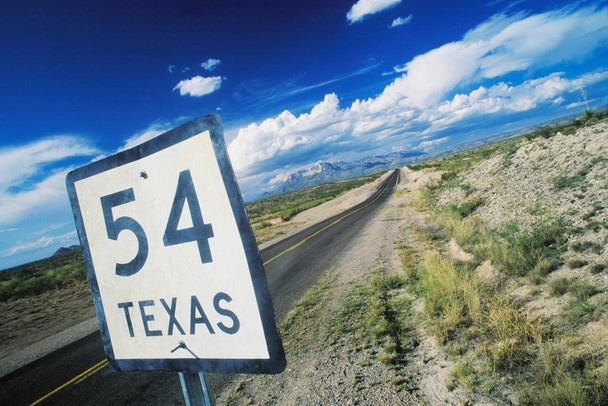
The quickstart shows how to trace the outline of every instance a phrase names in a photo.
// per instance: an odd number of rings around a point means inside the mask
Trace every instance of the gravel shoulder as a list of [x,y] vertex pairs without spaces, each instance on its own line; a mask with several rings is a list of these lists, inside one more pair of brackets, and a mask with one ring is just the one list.
[[[430,180],[441,175],[410,171],[404,168],[401,181],[395,192],[351,244],[347,252],[318,284],[314,286],[281,326],[287,357],[287,368],[282,374],[274,376],[243,376],[218,396],[218,404],[240,405],[251,404],[284,405],[396,405],[441,404],[458,405],[471,401],[481,404],[498,404],[481,397],[473,397],[460,389],[448,390],[445,383],[452,364],[439,349],[435,339],[427,334],[420,323],[412,323],[407,339],[401,342],[400,354],[396,360],[386,361],[386,341],[369,339],[364,323],[365,315],[349,315],[349,308],[358,292],[364,294],[380,274],[384,281],[403,273],[398,247],[405,240],[414,241],[414,234],[408,231],[424,223],[424,216],[412,207],[413,192]],[[403,289],[394,289],[388,299],[412,301],[412,316],[421,305]]]
[[4,376],[14,370],[54,351],[97,330],[98,326],[89,286],[85,280],[62,289],[44,293],[40,295],[27,297],[8,303],[0,303],[0,376]]

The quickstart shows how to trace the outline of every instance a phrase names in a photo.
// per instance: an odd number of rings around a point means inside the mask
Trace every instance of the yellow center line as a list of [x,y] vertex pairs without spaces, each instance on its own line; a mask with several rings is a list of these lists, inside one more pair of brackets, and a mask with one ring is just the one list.
[[274,257],[263,263],[264,266],[272,262],[283,255],[295,249],[314,237],[322,232],[327,229],[338,223],[344,219],[350,216],[371,205],[383,195],[388,188],[392,181],[386,183],[386,185],[383,190],[379,193],[377,197],[372,200],[367,204],[341,217],[309,236],[292,246],[288,248]]
[[84,378],[89,375],[94,373],[101,369],[107,365],[107,359],[105,359],[93,366],[77,376],[40,398],[31,404],[30,406],[33,406],[38,404],[68,386],[82,378]]
[[[375,198],[365,205],[343,216],[304,239],[267,261],[263,263],[264,266],[275,260],[281,256],[291,251],[305,243],[307,241],[346,218],[371,205],[383,195],[388,188],[392,181],[387,183],[383,190]],[[70,380],[37,400],[29,405],[32,406],[37,405],[51,396],[79,380],[84,379],[100,370],[107,365],[107,359],[105,359]]]

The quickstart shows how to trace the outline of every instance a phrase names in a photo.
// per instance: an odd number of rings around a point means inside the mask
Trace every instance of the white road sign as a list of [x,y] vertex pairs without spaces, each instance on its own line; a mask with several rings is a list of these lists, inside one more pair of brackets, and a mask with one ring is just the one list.
[[105,348],[110,362],[117,370],[154,370],[263,373],[278,373],[284,369],[285,360],[261,260],[226,151],[219,116],[210,115],[195,120],[136,147],[70,172],[67,179],[67,186],[84,255]]

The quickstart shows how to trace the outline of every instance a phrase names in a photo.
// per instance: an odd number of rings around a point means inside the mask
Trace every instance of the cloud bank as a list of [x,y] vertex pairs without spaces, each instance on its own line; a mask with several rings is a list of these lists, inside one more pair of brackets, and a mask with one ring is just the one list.
[[50,213],[53,209],[67,204],[67,196],[65,186],[65,177],[70,167],[68,163],[70,158],[92,156],[100,152],[82,138],[64,135],[49,138],[25,145],[0,150],[0,226],[11,224],[26,217],[30,218],[37,215],[41,212]]
[[176,127],[178,122],[186,121],[183,119],[178,119],[178,120],[167,122],[157,122],[152,124],[147,128],[136,133],[127,139],[123,145],[115,152],[120,152],[132,148],[145,142]]
[[19,253],[33,250],[42,248],[46,248],[54,244],[66,245],[77,240],[77,235],[76,231],[72,231],[58,236],[43,236],[34,242],[30,242],[16,245],[8,249],[3,253],[3,257],[8,257]]
[[339,154],[363,152],[368,153],[397,146],[414,147],[456,123],[464,123],[483,116],[501,117],[531,110],[544,105],[561,104],[566,96],[579,91],[580,87],[608,80],[608,69],[571,77],[567,73],[558,71],[516,83],[500,78],[513,73],[525,71],[528,78],[533,71],[550,68],[562,62],[575,63],[607,44],[606,8],[587,7],[577,10],[570,7],[532,16],[521,13],[512,15],[498,14],[466,33],[461,40],[449,43],[418,56],[396,69],[401,74],[375,98],[354,101],[350,106],[341,108],[337,94],[330,93],[308,113],[296,116],[287,110],[275,117],[241,128],[229,147],[231,159],[239,176],[258,180],[261,172],[275,176],[282,170],[310,163],[312,159],[335,159]]

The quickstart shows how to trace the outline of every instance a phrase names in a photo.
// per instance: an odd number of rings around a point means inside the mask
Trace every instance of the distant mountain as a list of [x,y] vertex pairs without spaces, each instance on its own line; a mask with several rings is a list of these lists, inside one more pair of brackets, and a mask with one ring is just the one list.
[[287,192],[322,183],[347,179],[361,176],[393,168],[399,166],[418,161],[425,153],[421,151],[408,151],[406,152],[399,152],[366,158],[356,161],[346,162],[342,161],[334,162],[319,162],[309,168],[292,173],[287,176],[283,179],[274,181],[269,183],[265,196],[268,196]]
[[69,247],[62,247],[60,248],[53,254],[50,256],[56,256],[65,254],[70,253],[75,251],[79,251],[81,250],[81,246],[79,245],[73,245]]
[[257,198],[262,198],[328,182],[348,179],[395,168],[469,149],[515,137],[537,129],[539,125],[514,131],[504,132],[496,135],[437,149],[431,152],[426,152],[417,150],[411,151],[398,152],[366,158],[357,161],[319,162],[308,168],[290,174],[281,178],[270,180],[264,187],[265,192]]

